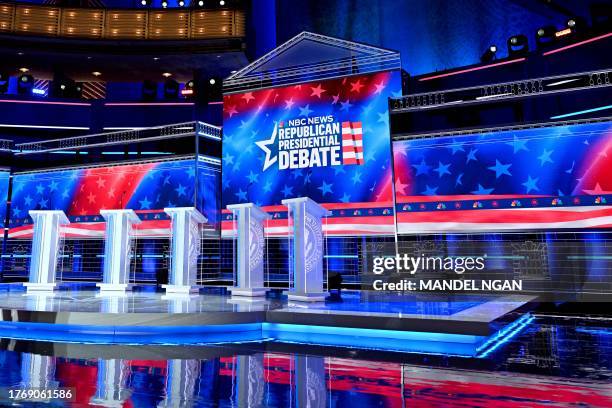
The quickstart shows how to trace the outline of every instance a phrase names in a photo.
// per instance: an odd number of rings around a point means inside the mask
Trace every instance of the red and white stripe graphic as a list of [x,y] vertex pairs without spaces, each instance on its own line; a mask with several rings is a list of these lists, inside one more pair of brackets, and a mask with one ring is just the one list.
[[344,165],[361,165],[364,163],[363,156],[363,141],[362,122],[351,122],[347,121],[342,123],[342,140],[343,162]]

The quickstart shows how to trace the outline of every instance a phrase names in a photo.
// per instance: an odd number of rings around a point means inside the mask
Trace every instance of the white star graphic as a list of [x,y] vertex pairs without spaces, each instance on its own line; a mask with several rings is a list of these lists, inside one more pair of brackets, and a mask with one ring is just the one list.
[[271,150],[267,146],[274,144],[276,139],[278,123],[275,123],[274,129],[270,139],[263,140],[255,142],[256,145],[265,152],[266,155],[263,170],[264,171],[266,170],[277,161],[277,156],[271,157]]

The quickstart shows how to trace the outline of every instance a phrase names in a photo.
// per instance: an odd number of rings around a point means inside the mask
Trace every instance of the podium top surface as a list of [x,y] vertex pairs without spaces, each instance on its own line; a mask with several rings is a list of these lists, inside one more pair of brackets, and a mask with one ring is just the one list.
[[318,203],[308,197],[296,197],[298,198],[285,199],[281,201],[283,205],[290,206],[292,205],[304,203],[308,211],[316,215],[323,216],[331,215],[331,211],[326,209]]
[[208,221],[208,220],[197,208],[193,207],[171,207],[167,208],[164,208],[164,212],[171,215],[173,213],[188,213],[194,218],[196,222],[200,223],[204,223]]
[[241,203],[237,204],[226,205],[228,210],[233,210],[250,209],[253,214],[258,218],[263,219],[272,219],[271,215],[269,214],[253,203]]
[[103,209],[105,210],[100,210],[100,214],[107,220],[107,216],[118,214],[119,215],[126,215],[132,223],[141,223],[141,221],[137,214],[136,214],[134,210],[130,209]]
[[31,210],[28,212],[31,217],[39,215],[55,215],[59,216],[59,222],[62,224],[69,224],[70,222],[63,210]]

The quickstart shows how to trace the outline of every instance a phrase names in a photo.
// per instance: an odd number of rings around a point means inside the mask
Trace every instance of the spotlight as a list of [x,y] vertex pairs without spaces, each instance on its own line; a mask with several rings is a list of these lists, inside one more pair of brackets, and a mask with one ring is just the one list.
[[496,56],[497,47],[495,45],[491,45],[483,54],[481,57],[481,62],[486,63],[490,62],[494,60]]
[[19,71],[23,73],[25,73],[29,71],[29,69],[24,67],[20,68],[19,67]]
[[184,0],[179,0],[178,4],[180,8],[181,7],[184,7],[185,5],[185,4]]
[[17,85],[18,93],[18,94],[23,95],[27,95],[32,93],[33,84],[35,79],[31,76],[33,75],[26,74],[22,74],[24,75],[19,76]]
[[204,6],[204,2],[203,0],[199,0],[197,4],[198,4],[199,7],[203,7]]
[[177,81],[173,79],[167,79],[164,85],[164,98],[167,99],[174,99],[178,98],[179,94],[179,85]]
[[557,36],[557,31],[555,26],[549,26],[545,26],[538,29],[536,33],[536,43],[538,48],[544,47],[551,44],[556,40]]
[[219,3],[220,6],[225,6],[225,1],[224,0],[220,0]]
[[578,17],[573,17],[569,19],[568,19],[566,23],[566,27],[570,29],[572,33],[583,34],[585,33],[587,26],[586,20],[584,18]]
[[221,78],[216,77],[212,77],[207,81],[208,83],[206,86],[204,98],[205,98],[206,102],[216,102],[222,100],[222,82]]
[[526,55],[529,50],[528,45],[528,41],[526,35],[521,34],[510,37],[507,42],[508,52],[509,56],[513,56]]
[[157,83],[154,82],[150,80],[146,80],[143,82],[142,89],[142,96],[143,100],[148,100],[148,101],[156,99],[157,95]]
[[168,6],[168,2],[166,1],[162,1],[161,6],[162,4],[162,8],[167,8]]
[[162,76],[166,78],[168,78],[172,76],[172,74],[168,72],[164,72],[163,74],[162,72]]
[[140,4],[143,6],[146,6],[144,7],[148,6],[149,2],[148,4],[148,0],[141,0]]
[[96,77],[98,77],[102,75],[102,73],[98,71],[94,71],[93,73],[92,71],[92,75]]
[[50,95],[57,98],[76,98],[80,97],[81,92],[76,90],[77,84],[71,79],[60,73],[55,76],[50,88]]
[[73,96],[80,99],[82,97],[83,87],[82,83],[76,83],[73,88]]
[[4,93],[8,92],[9,84],[9,76],[5,73],[0,73],[0,94],[4,94]]

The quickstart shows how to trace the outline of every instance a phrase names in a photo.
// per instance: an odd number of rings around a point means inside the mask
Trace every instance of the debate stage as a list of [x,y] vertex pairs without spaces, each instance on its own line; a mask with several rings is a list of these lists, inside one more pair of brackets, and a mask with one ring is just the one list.
[[225,288],[204,288],[198,294],[169,296],[145,287],[120,295],[107,295],[98,293],[93,286],[63,284],[55,293],[26,293],[19,284],[2,285],[0,293],[0,308],[2,312],[1,337],[31,340],[107,344],[224,344],[251,342],[293,343],[391,351],[447,354],[470,357],[484,355],[529,324],[532,318],[527,309],[534,304],[534,297],[519,295],[500,296],[464,295],[391,295],[365,291],[347,291],[328,297],[325,302],[309,303],[291,302],[279,291],[271,291],[266,298],[249,300],[229,295]]

